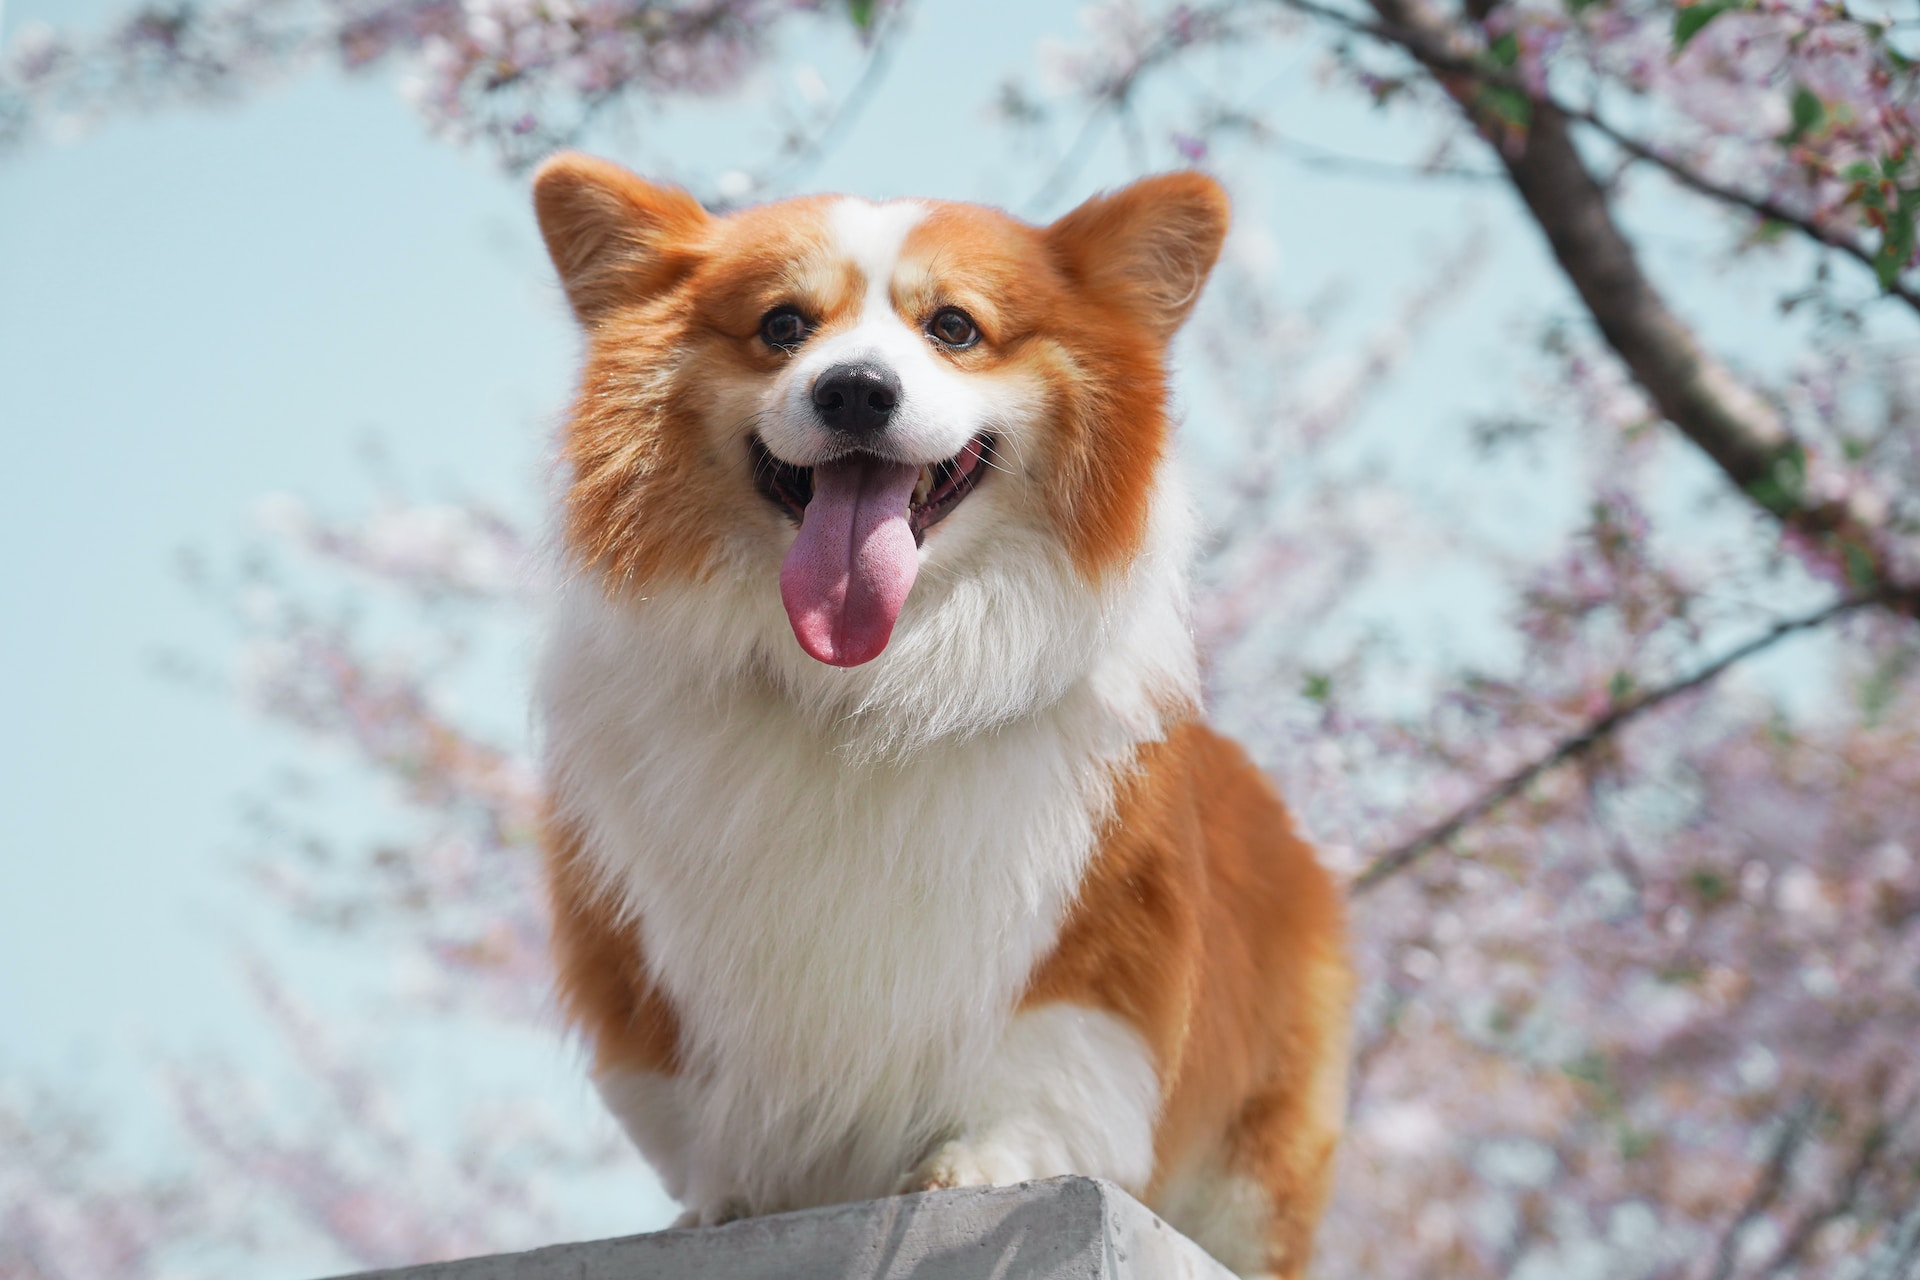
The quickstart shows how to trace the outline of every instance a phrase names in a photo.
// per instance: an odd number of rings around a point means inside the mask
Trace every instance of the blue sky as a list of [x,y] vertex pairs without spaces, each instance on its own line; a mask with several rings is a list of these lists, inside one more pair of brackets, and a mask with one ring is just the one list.
[[[250,541],[261,495],[291,490],[331,513],[363,511],[373,496],[361,445],[374,438],[420,494],[474,494],[537,521],[549,430],[566,397],[575,340],[528,213],[522,180],[502,173],[488,155],[431,139],[384,74],[352,79],[317,71],[233,106],[112,120],[88,135],[0,159],[0,437],[10,463],[0,475],[0,579],[5,588],[0,715],[0,1076],[57,1081],[101,1102],[132,1135],[164,1132],[150,1065],[156,1053],[210,1050],[264,1065],[274,1042],[236,976],[235,953],[251,946],[340,991],[369,977],[335,949],[305,941],[240,875],[242,804],[281,768],[313,766],[312,748],[220,693],[162,677],[159,658],[177,652],[218,670],[235,652],[233,625],[184,586],[175,565],[183,549],[231,559]],[[1373,416],[1399,444],[1380,464],[1417,470],[1454,443],[1469,413],[1498,406],[1519,367],[1520,317],[1564,306],[1549,263],[1498,187],[1369,183],[1271,163],[1230,176],[1242,225],[1271,238],[1289,296],[1302,300],[1339,281],[1354,298],[1347,323],[1364,328],[1464,226],[1481,225],[1496,247],[1492,264]],[[874,196],[924,194],[1026,206],[1046,172],[984,114],[1003,75],[1031,72],[1038,40],[1076,34],[1074,5],[922,3],[879,97],[805,183]],[[790,87],[803,60],[843,91],[858,60],[840,35],[805,35],[739,101],[675,113],[615,157],[708,174],[765,157],[774,131],[756,105]],[[1261,91],[1303,135],[1365,154],[1407,154],[1409,134],[1313,84],[1306,59],[1272,69]],[[591,1114],[571,1053],[556,1045],[517,1049],[474,1085],[547,1096],[569,1114]],[[105,0],[7,0],[0,40],[34,19],[83,24],[123,7]],[[581,1230],[652,1227],[666,1208],[637,1173]],[[1650,255],[1696,272],[1707,232],[1678,218],[1648,240]],[[1704,317],[1727,341],[1752,347],[1753,286],[1736,286]],[[1126,174],[1125,151],[1109,138],[1071,189],[1076,197]],[[449,1043],[430,1051],[441,1091],[460,1092],[469,1053]],[[496,720],[518,724],[518,690],[503,689]],[[349,835],[370,821],[345,807],[333,817]]]
[[9,670],[0,871],[0,1016],[11,1030],[4,1053],[46,1066],[80,1070],[129,1050],[136,1035],[172,1040],[219,1022],[233,927],[261,906],[231,892],[237,797],[275,757],[295,749],[234,703],[159,677],[158,659],[171,650],[217,661],[233,647],[229,624],[186,589],[175,567],[183,549],[230,556],[248,535],[254,502],[270,490],[363,499],[368,483],[355,444],[376,433],[405,464],[434,480],[496,495],[522,508],[540,458],[542,417],[566,375],[570,337],[544,292],[532,240],[515,232],[519,195],[479,158],[432,145],[383,86],[311,77],[235,111],[182,111],[111,125],[77,143],[33,149],[0,167],[0,408],[12,457],[3,520],[10,621],[0,642]]

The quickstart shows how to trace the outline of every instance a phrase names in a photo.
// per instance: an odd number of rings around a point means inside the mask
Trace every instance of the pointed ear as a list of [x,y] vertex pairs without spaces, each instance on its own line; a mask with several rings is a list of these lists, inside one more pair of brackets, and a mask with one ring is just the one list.
[[570,152],[554,156],[542,165],[533,179],[534,204],[541,231],[577,318],[589,328],[616,303],[647,298],[674,284],[695,262],[698,241],[711,218],[695,199],[681,189],[654,185],[613,163]]
[[1066,269],[1087,292],[1138,317],[1164,345],[1185,320],[1220,252],[1229,219],[1229,200],[1218,182],[1200,173],[1187,171],[1144,178],[1120,190],[1093,197],[1045,229],[1046,240]]

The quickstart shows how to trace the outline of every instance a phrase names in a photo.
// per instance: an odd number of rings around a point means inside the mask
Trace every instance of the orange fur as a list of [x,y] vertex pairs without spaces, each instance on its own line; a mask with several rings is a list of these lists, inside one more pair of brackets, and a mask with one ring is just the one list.
[[592,1046],[596,1074],[619,1068],[674,1074],[678,1069],[678,1022],[672,1007],[647,974],[645,949],[637,922],[624,917],[605,890],[595,885],[583,863],[580,837],[572,825],[549,818],[543,833],[547,885],[554,926],[553,946],[556,992],[562,1013]]
[[[569,543],[619,591],[666,579],[697,578],[709,569],[726,533],[714,523],[742,469],[741,459],[700,429],[694,416],[701,388],[731,372],[747,378],[778,363],[754,337],[760,315],[780,301],[803,303],[827,334],[848,321],[865,283],[833,262],[810,222],[825,201],[817,197],[710,219],[678,189],[656,187],[600,161],[562,155],[536,178],[536,208],[572,303],[592,339],[562,456],[572,474],[565,530]],[[901,313],[921,320],[942,305],[961,304],[977,318],[988,340],[951,358],[969,371],[1027,378],[1048,388],[1052,441],[1035,479],[1077,563],[1092,579],[1126,564],[1141,544],[1151,483],[1166,448],[1164,346],[1197,297],[1225,227],[1227,206],[1217,186],[1198,175],[1173,173],[1090,203],[1045,229],[980,206],[940,203],[908,239],[899,274],[913,281],[895,294]],[[1155,283],[1154,262],[1183,261],[1181,288]],[[1126,236],[1142,216],[1154,219],[1151,237]],[[740,421],[726,432],[743,440],[751,425]]]
[[1346,1015],[1352,981],[1343,952],[1343,905],[1330,877],[1294,833],[1282,801],[1238,747],[1195,721],[1141,751],[1054,954],[1038,970],[1025,999],[1030,1005],[1063,1000],[1111,1010],[1138,1027],[1158,1059],[1164,1098],[1150,1201],[1158,1202],[1174,1178],[1237,1173],[1266,1187],[1276,1208],[1261,1266],[1283,1276],[1303,1268],[1325,1197],[1344,1106]]
[[[1205,1220],[1207,1198],[1241,1182],[1260,1188],[1266,1208],[1254,1239],[1203,1240],[1241,1269],[1300,1275],[1324,1201],[1344,1104],[1349,974],[1338,890],[1294,831],[1280,797],[1237,747],[1178,710],[1164,738],[1137,748],[1053,949],[1029,976],[1023,1007],[1063,1002],[1108,1011],[1138,1030],[1153,1057],[1162,1090],[1148,1198],[1175,1219]],[[569,473],[562,532],[572,559],[616,599],[640,597],[651,583],[701,583],[720,573],[765,572],[751,546],[792,536],[780,513],[753,495],[748,446],[753,420],[719,410],[775,375],[788,356],[758,338],[761,318],[778,305],[801,308],[820,336],[854,325],[871,282],[833,253],[824,196],[712,218],[682,192],[655,186],[604,162],[563,155],[535,179],[540,223],[589,345],[562,451]],[[1174,173],[1090,201],[1049,227],[1031,227],[991,208],[934,202],[902,242],[888,295],[901,320],[920,328],[943,307],[962,306],[979,325],[979,345],[938,353],[956,371],[1037,394],[1039,438],[1005,485],[1052,529],[1089,585],[1129,568],[1146,540],[1152,492],[1168,446],[1166,349],[1217,256],[1227,217],[1226,198],[1209,178]],[[546,839],[561,1008],[593,1047],[596,1070],[680,1071],[680,1015],[651,978],[639,926],[588,874],[580,831],[555,819]]]

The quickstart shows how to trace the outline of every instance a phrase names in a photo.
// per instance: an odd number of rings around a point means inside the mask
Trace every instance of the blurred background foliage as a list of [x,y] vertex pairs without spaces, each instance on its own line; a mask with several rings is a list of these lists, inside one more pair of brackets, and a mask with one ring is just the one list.
[[[1323,1276],[1905,1277],[1920,1273],[1920,585],[1919,12],[1903,0],[1375,0],[969,6],[793,0],[248,0],[26,14],[17,0],[0,25],[0,333],[0,407],[20,440],[14,547],[23,634],[124,630],[163,650],[158,679],[253,716],[219,740],[178,738],[179,704],[119,696],[86,643],[19,649],[22,764],[5,890],[16,1043],[0,1065],[0,1276],[288,1275],[438,1258],[663,1225],[670,1209],[581,1089],[550,1008],[529,840],[538,799],[521,674],[541,595],[544,438],[566,396],[567,330],[521,204],[524,169],[559,145],[584,145],[685,185],[717,209],[815,188],[986,200],[1041,219],[1142,171],[1203,166],[1235,194],[1237,229],[1179,352],[1184,454],[1207,526],[1198,609],[1213,715],[1272,771],[1352,892],[1356,955],[1365,976],[1350,1136],[1317,1267]],[[123,994],[178,938],[211,933],[241,999],[184,1040],[145,1031],[201,996],[172,977],[157,1002]],[[189,546],[163,589],[204,621],[149,634],[103,567],[132,538]],[[131,781],[173,768],[218,778],[222,856],[193,862],[165,801]],[[174,920],[169,886],[115,936],[91,912],[176,864],[231,883]],[[230,144],[252,161],[181,177],[158,130],[250,129]],[[220,522],[114,521],[161,483],[224,512]],[[486,236],[441,234],[407,212],[438,198],[506,212]],[[102,201],[49,156],[140,180]],[[325,424],[342,384],[362,421]],[[73,1029],[105,1017],[136,1031],[100,1039]],[[138,376],[172,337],[166,377]]]

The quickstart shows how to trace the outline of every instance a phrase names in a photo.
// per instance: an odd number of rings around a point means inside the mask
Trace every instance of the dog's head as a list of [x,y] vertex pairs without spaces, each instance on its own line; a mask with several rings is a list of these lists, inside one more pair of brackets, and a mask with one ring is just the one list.
[[[1048,227],[1031,226],[993,209],[956,203],[807,197],[714,217],[683,191],[654,185],[608,162],[565,154],[546,163],[534,182],[539,225],[589,345],[584,376],[563,449],[570,471],[563,534],[573,559],[614,595],[636,598],[695,584],[784,609],[786,625],[757,660],[785,669],[799,652],[831,667],[888,666],[904,644],[939,662],[937,633],[971,629],[992,648],[993,608],[1019,608],[1011,596],[955,602],[961,583],[1048,581],[1092,599],[1131,568],[1145,545],[1167,436],[1165,352],[1216,259],[1227,222],[1226,197],[1212,180],[1191,172],[1154,177],[1089,201]],[[746,631],[767,614],[745,603]]]

